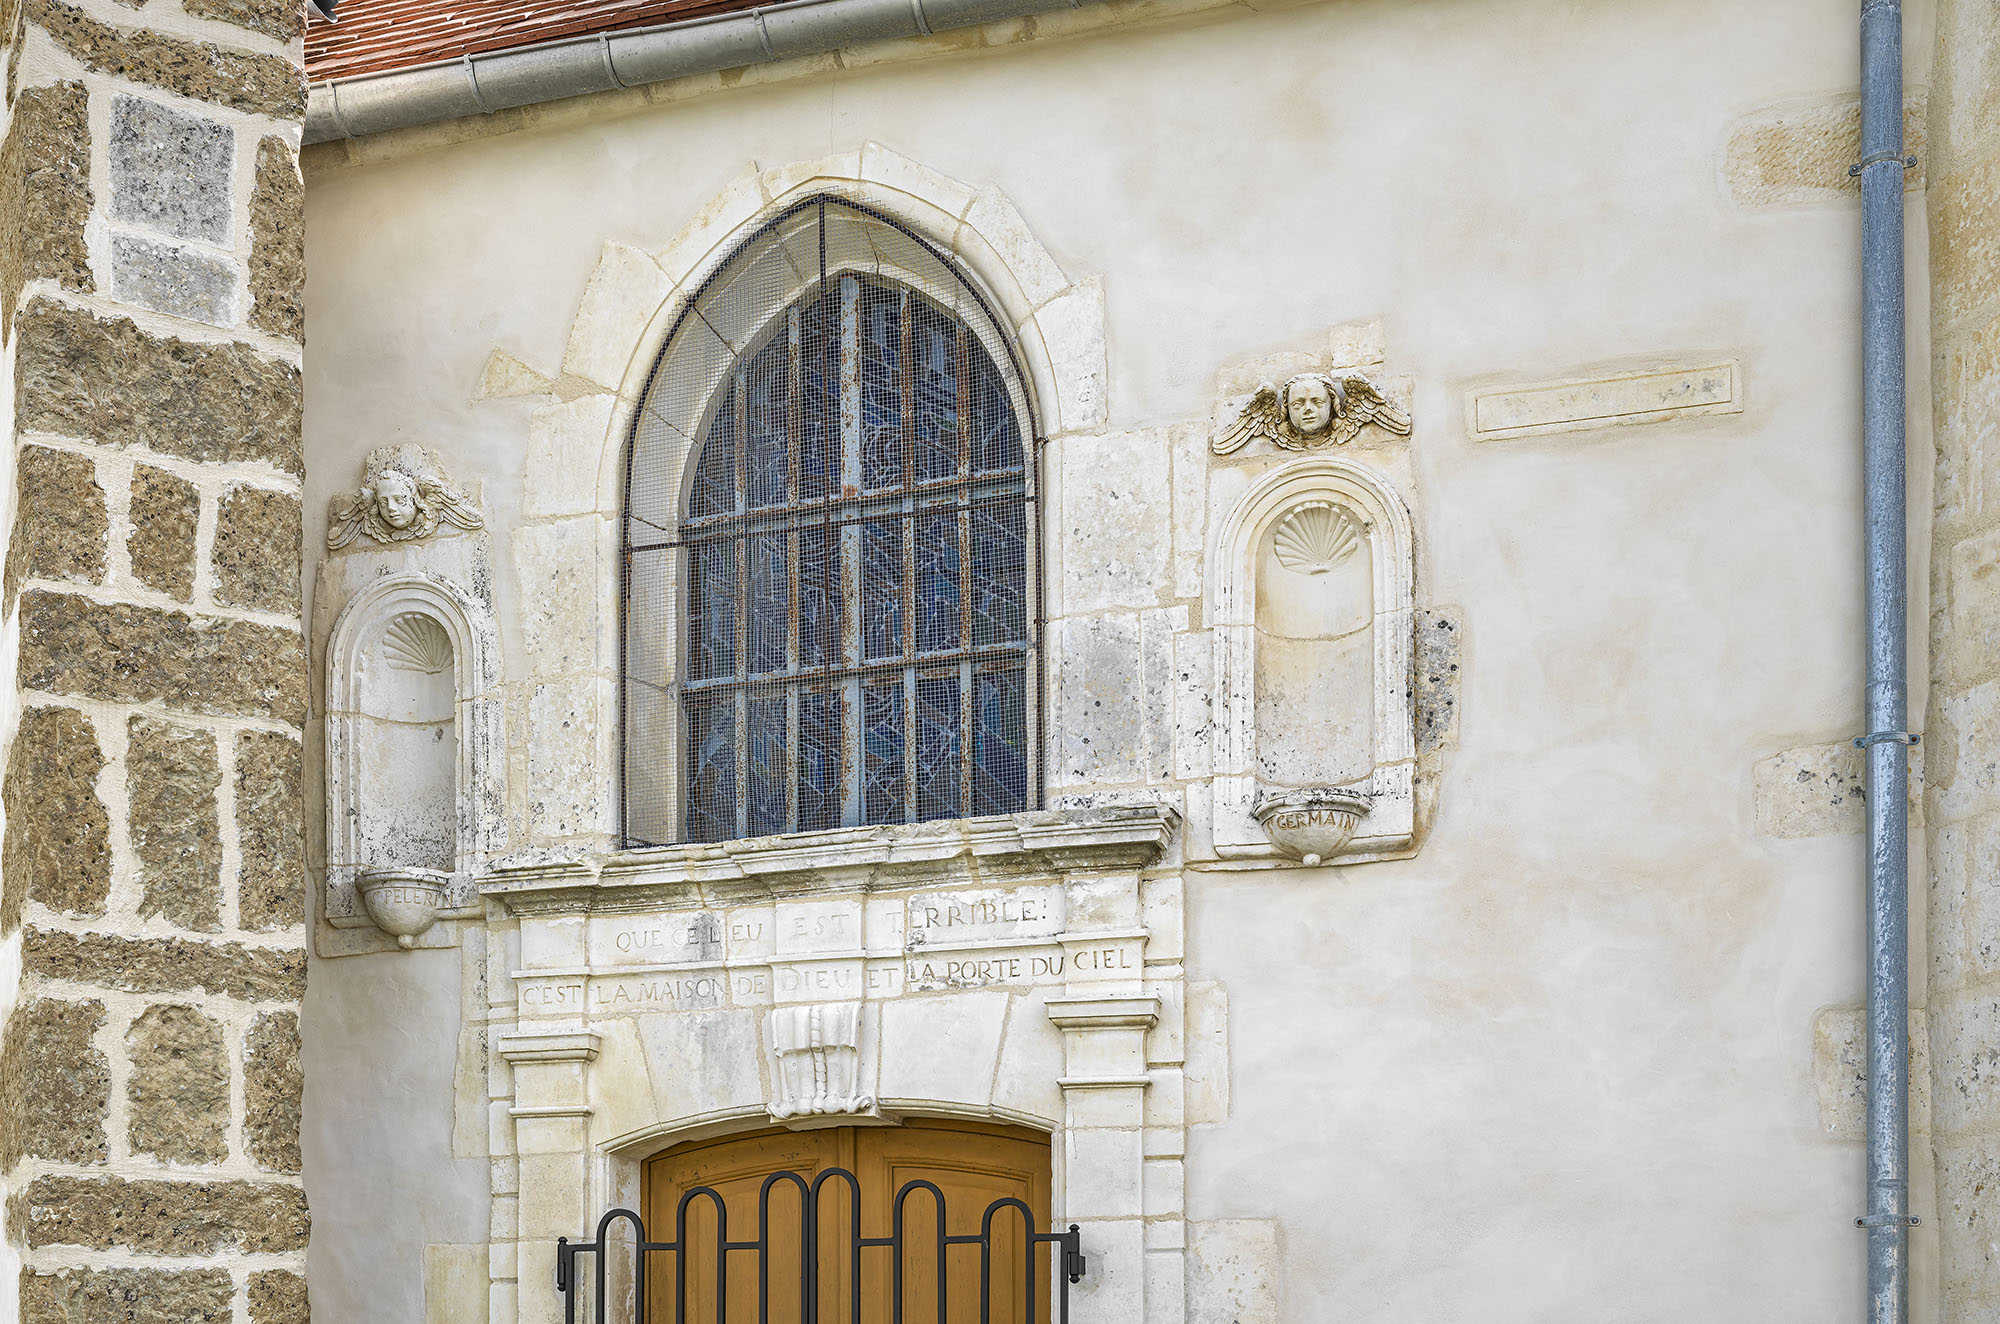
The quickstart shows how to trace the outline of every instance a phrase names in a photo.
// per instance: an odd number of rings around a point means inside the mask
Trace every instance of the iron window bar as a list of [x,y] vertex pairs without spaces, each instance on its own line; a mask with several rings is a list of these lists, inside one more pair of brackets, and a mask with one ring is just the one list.
[[[1069,1324],[1069,1286],[1080,1281],[1087,1268],[1077,1223],[1062,1231],[1036,1231],[1030,1206],[1014,1196],[994,1200],[984,1209],[978,1233],[949,1234],[946,1196],[938,1186],[922,1178],[905,1182],[893,1198],[890,1236],[862,1236],[860,1180],[849,1169],[829,1167],[808,1182],[799,1172],[781,1171],[765,1177],[758,1194],[758,1236],[748,1240],[729,1239],[727,1202],[712,1186],[696,1186],[683,1193],[676,1207],[674,1240],[649,1241],[643,1218],[633,1210],[615,1207],[599,1219],[593,1239],[575,1242],[557,1238],[556,1286],[563,1299],[565,1324],[577,1324],[582,1282],[578,1257],[589,1256],[591,1324],[611,1324],[613,1303],[609,1292],[613,1228],[620,1220],[632,1224],[631,1324],[654,1324],[649,1303],[651,1255],[670,1256],[674,1324],[688,1324],[688,1267],[697,1255],[712,1255],[715,1324],[727,1324],[730,1315],[729,1256],[747,1253],[755,1258],[759,1324],[771,1324],[772,1191],[781,1184],[796,1187],[799,1199],[799,1313],[796,1324],[821,1324],[822,1188],[831,1180],[844,1184],[848,1197],[847,1258],[848,1312],[844,1324],[860,1324],[863,1319],[863,1251],[889,1249],[889,1324],[904,1324],[908,1251],[923,1244],[905,1234],[905,1203],[915,1191],[928,1191],[936,1214],[935,1233],[929,1239],[936,1284],[937,1324],[950,1324],[949,1253],[953,1247],[978,1247],[980,1324],[992,1324],[995,1216],[1016,1210],[1027,1239],[1022,1265],[1024,1324],[1038,1324],[1038,1265],[1044,1245],[1059,1248],[1061,1266],[1051,1277],[1056,1296],[1051,1324]],[[712,1205],[715,1217],[714,1243],[705,1246],[689,1239],[689,1207],[702,1198]],[[842,1324],[836,1309],[826,1313],[825,1324]]]

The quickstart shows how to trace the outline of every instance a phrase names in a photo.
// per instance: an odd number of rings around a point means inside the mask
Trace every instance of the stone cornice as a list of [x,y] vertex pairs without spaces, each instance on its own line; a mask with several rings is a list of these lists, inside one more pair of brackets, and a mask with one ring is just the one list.
[[1177,814],[1163,806],[1037,811],[1005,816],[857,828],[650,849],[602,856],[502,861],[483,878],[480,891],[511,914],[616,913],[743,903],[763,898],[838,894],[1146,867],[1158,859],[1177,827]]

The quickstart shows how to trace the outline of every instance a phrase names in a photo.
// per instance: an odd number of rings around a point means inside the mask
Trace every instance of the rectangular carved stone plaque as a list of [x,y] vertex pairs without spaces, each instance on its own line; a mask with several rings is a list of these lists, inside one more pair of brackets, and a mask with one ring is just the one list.
[[1741,365],[1724,362],[1702,366],[1659,370],[1485,392],[1472,398],[1469,423],[1474,440],[1490,440],[1654,422],[1689,416],[1742,412]]

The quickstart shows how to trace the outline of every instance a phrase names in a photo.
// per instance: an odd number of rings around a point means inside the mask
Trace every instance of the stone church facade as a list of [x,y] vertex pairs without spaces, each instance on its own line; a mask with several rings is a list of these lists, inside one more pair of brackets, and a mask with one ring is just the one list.
[[[676,14],[430,48],[413,12],[343,0],[335,23],[252,0],[22,0],[9,16],[0,270],[12,455],[4,610],[5,848],[0,903],[0,1319],[535,1324],[564,1318],[557,1249],[625,1206],[665,1238],[678,1191],[785,1170],[1013,1172],[1032,1217],[1076,1230],[1085,1263],[1067,1298],[1079,1321],[1563,1318],[1602,1308],[1744,1319],[1857,1313],[1862,1298],[1860,631],[1854,36],[1846,6],[1084,3],[907,36],[795,50],[781,11],[756,14],[758,53],[706,72],[622,74],[612,38]],[[2000,1310],[1995,725],[1987,472],[2000,361],[2000,17],[1968,0],[1907,6],[1912,621],[1912,1036],[1913,1318],[1973,1322]],[[540,100],[508,81],[545,35],[598,46],[614,89]]]

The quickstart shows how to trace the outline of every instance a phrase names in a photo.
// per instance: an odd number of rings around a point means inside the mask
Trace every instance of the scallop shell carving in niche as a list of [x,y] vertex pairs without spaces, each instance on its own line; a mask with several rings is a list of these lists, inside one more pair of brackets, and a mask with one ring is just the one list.
[[450,638],[444,626],[431,616],[412,612],[397,616],[384,631],[383,650],[388,665],[397,669],[433,674],[445,671],[452,664],[453,652]]
[[1351,556],[1359,546],[1365,531],[1364,526],[1345,510],[1328,502],[1312,502],[1295,508],[1284,517],[1274,532],[1273,549],[1280,563],[1288,569],[1307,574],[1323,574]]

